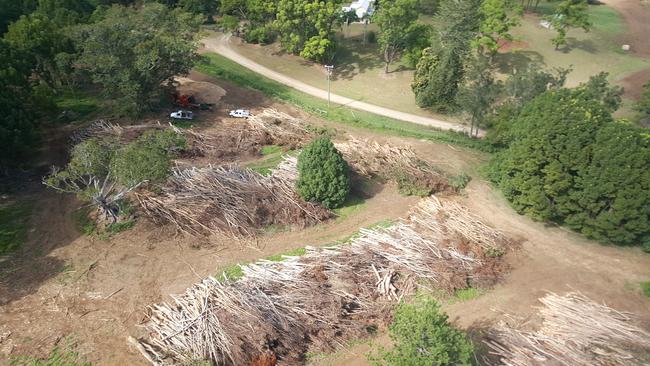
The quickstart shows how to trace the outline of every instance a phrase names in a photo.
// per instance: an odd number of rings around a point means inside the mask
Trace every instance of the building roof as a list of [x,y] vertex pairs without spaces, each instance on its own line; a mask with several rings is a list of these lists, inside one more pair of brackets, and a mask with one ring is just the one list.
[[346,12],[354,10],[356,14],[359,19],[363,19],[364,17],[372,15],[374,11],[373,5],[376,0],[356,0],[348,6],[342,8]]

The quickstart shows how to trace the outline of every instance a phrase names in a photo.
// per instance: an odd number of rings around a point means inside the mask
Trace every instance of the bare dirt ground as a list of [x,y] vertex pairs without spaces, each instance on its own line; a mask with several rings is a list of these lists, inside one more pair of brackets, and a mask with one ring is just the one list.
[[[126,364],[131,365],[145,364],[144,359],[126,343],[127,335],[143,335],[141,324],[146,306],[169,299],[170,294],[181,293],[190,285],[209,275],[218,274],[218,268],[267,256],[310,245],[324,245],[348,237],[360,228],[403,216],[418,199],[399,195],[395,186],[390,184],[373,186],[363,206],[349,214],[345,220],[333,220],[307,229],[268,234],[254,241],[238,242],[224,238],[196,239],[178,236],[173,231],[142,221],[133,229],[105,239],[80,235],[72,214],[81,205],[75,198],[44,190],[38,181],[49,165],[66,163],[66,140],[64,132],[48,143],[56,152],[46,151],[43,166],[34,176],[25,197],[37,201],[32,229],[25,247],[0,265],[0,334],[12,333],[0,342],[0,364],[8,363],[8,356],[25,355],[44,356],[56,345],[70,337],[78,343],[78,351],[93,364],[104,365]],[[236,106],[256,109],[271,107],[297,114],[290,107],[269,101],[257,94],[223,83],[228,92],[220,108],[213,112],[202,112],[198,127],[217,128],[227,109]]]
[[[626,24],[627,31],[622,35],[621,44],[627,44],[631,46],[631,53],[644,58],[650,58],[650,24],[650,8],[641,1],[637,0],[604,0],[603,2],[620,12]],[[631,99],[637,100],[641,94],[644,84],[650,81],[650,69],[640,71],[628,76],[621,81],[625,90],[625,96]]]
[[650,81],[650,69],[645,69],[632,74],[626,77],[621,80],[621,84],[624,88],[624,93],[625,97],[634,100],[638,100],[641,96],[644,90],[643,86]]
[[[177,236],[168,229],[142,221],[133,229],[106,239],[84,236],[77,231],[72,213],[80,204],[73,198],[44,190],[35,178],[25,194],[37,201],[32,231],[24,248],[12,258],[0,264],[0,334],[11,332],[0,344],[0,364],[7,363],[8,357],[24,354],[43,356],[55,345],[69,338],[77,342],[79,352],[95,365],[146,365],[145,361],[127,342],[127,336],[144,336],[142,323],[146,306],[169,299],[169,295],[183,292],[187,287],[226,265],[247,261],[305,246],[331,243],[379,221],[404,216],[417,199],[400,196],[393,185],[384,185],[370,196],[363,208],[350,214],[345,220],[331,221],[308,229],[269,234],[256,241],[236,242],[230,239],[201,240]],[[505,312],[524,317],[531,314],[538,298],[547,291],[564,292],[576,289],[598,301],[603,301],[617,309],[635,312],[650,326],[650,301],[639,293],[638,282],[650,279],[650,256],[637,249],[601,246],[560,228],[548,227],[516,214],[488,184],[479,180],[474,169],[484,158],[479,154],[449,145],[375,134],[328,123],[341,132],[401,145],[411,145],[420,156],[452,172],[466,171],[475,176],[460,201],[498,228],[512,235],[526,239],[521,250],[512,259],[513,271],[500,286],[476,299],[446,307],[454,323],[465,328],[481,328]],[[199,127],[217,128],[227,109],[237,106],[257,110],[266,107],[273,107],[316,124],[324,123],[286,105],[270,101],[257,93],[218,82],[227,92],[217,110],[200,114]],[[325,360],[321,364],[366,365],[364,353],[368,346],[358,346],[345,351],[343,359]],[[65,134],[52,136],[54,151],[45,152],[48,159],[42,164],[65,162]],[[198,81],[214,81],[196,74],[189,76]]]

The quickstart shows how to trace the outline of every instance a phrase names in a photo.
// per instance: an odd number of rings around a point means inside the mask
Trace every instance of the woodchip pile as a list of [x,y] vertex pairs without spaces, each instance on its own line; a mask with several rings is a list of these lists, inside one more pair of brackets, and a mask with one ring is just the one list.
[[542,365],[587,366],[634,366],[643,364],[637,355],[645,353],[645,357],[650,356],[650,333],[634,325],[632,314],[617,311],[607,306],[597,303],[578,293],[572,293],[562,296],[551,293],[539,300],[544,306],[540,310],[541,324],[538,330],[528,331],[510,326],[503,322],[496,327],[486,342],[496,360],[486,360],[489,365],[521,366]]
[[[350,338],[368,336],[367,327],[386,321],[392,304],[403,297],[412,295],[418,287],[434,287],[450,292],[468,285],[491,285],[504,270],[501,258],[488,256],[484,248],[495,246],[505,251],[510,242],[503,234],[483,224],[469,233],[458,222],[478,223],[479,219],[453,203],[444,203],[432,197],[422,201],[412,212],[411,216],[390,227],[362,230],[359,236],[347,244],[323,248],[308,248],[305,255],[298,257],[285,257],[282,262],[261,261],[241,267],[245,276],[235,281],[221,280],[210,277],[188,289],[185,294],[174,297],[172,302],[151,306],[147,327],[150,333],[149,339],[141,340],[139,348],[153,364],[173,364],[207,359],[218,365],[245,365],[258,364],[264,359],[277,359],[279,364],[290,365],[302,362],[307,351],[332,350]],[[450,220],[451,214],[460,216]]]

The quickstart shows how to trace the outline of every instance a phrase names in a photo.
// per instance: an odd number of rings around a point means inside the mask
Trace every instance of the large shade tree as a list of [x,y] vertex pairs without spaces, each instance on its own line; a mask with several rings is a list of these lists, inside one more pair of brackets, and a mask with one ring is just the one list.
[[4,40],[0,39],[0,109],[3,113],[0,113],[0,168],[5,169],[19,164],[26,155],[33,147],[37,140],[37,126],[35,122],[34,113],[30,110],[31,90],[30,84],[28,79],[31,68],[30,62],[26,62],[28,58],[23,52],[14,48]]
[[273,24],[283,48],[287,51],[315,61],[323,62],[331,60],[336,47],[334,36],[335,27],[339,25],[342,20],[342,14],[341,1],[293,0],[277,0],[276,5],[276,18]]
[[448,111],[457,108],[456,99],[459,87],[463,80],[467,61],[470,53],[472,40],[476,38],[480,23],[479,9],[481,2],[477,0],[446,0],[441,3],[439,11],[435,18],[432,47],[424,52],[422,57],[416,68],[412,88],[416,96],[416,101],[420,106],[431,108],[438,111]]
[[173,80],[174,76],[188,74],[197,58],[197,33],[200,19],[179,9],[172,10],[162,4],[149,3],[138,9],[130,7],[114,6],[103,12],[101,20],[82,28],[78,41],[82,51],[78,64],[88,71],[93,81],[101,85],[108,96],[115,99],[117,109],[124,114],[137,115],[156,105],[164,96],[166,88]]
[[[420,29],[414,27],[418,18],[417,0],[385,0],[380,3],[378,11],[373,15],[373,20],[378,26],[380,30],[380,34],[378,40],[383,57],[384,63],[384,72],[388,73],[389,65],[400,57],[407,48],[411,37],[409,35],[415,30]],[[424,38],[428,35],[424,33]]]
[[567,42],[566,36],[569,29],[574,28],[581,28],[585,31],[589,31],[592,25],[587,12],[588,8],[588,0],[564,0],[556,6],[554,13],[546,17],[546,19],[557,34],[552,40],[552,44],[554,45],[556,50],[558,50],[560,46],[565,46]]

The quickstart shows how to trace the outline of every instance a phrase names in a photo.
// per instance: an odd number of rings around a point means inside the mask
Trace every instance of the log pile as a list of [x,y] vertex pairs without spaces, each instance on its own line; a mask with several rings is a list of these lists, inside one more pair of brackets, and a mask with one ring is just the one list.
[[171,176],[159,193],[145,192],[137,192],[135,195],[145,214],[156,222],[171,223],[181,232],[192,235],[204,235],[219,234],[234,237],[255,235],[259,229],[271,225],[311,225],[329,217],[331,213],[322,207],[306,202],[299,197],[293,188],[295,179],[291,170],[295,165],[295,159],[288,158],[274,174],[266,177],[255,172],[235,165],[211,166],[202,168],[174,169]]
[[[210,277],[188,289],[185,294],[173,297],[173,302],[151,306],[147,326],[150,333],[149,339],[141,341],[142,349],[154,365],[185,363],[198,359],[207,359],[218,365],[249,365],[264,357],[273,357],[283,364],[299,364],[307,351],[333,350],[351,338],[367,336],[367,327],[386,322],[392,304],[416,291],[418,287],[433,287],[450,292],[465,287],[478,274],[484,284],[496,281],[503,268],[501,258],[487,256],[483,250],[484,243],[475,241],[477,237],[498,238],[495,244],[506,248],[510,242],[502,233],[481,225],[482,235],[458,232],[459,225],[447,226],[447,205],[433,197],[423,200],[408,219],[402,220],[390,227],[364,230],[348,244],[321,248],[308,247],[305,256],[286,257],[280,263],[263,260],[242,267],[244,277],[233,281]],[[488,275],[482,267],[492,268]]]
[[353,137],[346,141],[334,145],[341,152],[354,171],[362,175],[370,177],[377,176],[384,179],[401,181],[408,180],[414,185],[427,188],[433,193],[452,190],[444,174],[431,164],[417,157],[416,153],[409,147],[399,147],[384,143],[363,139],[358,139]]
[[496,360],[486,360],[489,365],[521,366],[538,365],[595,366],[631,366],[643,364],[637,355],[645,353],[647,358],[650,347],[650,333],[634,325],[632,314],[617,311],[607,306],[597,303],[578,293],[572,293],[562,296],[551,293],[540,299],[543,305],[540,313],[542,325],[537,330],[529,331],[510,326],[503,322],[497,325],[486,342]]
[[273,140],[275,145],[284,145],[294,149],[309,141],[313,137],[306,127],[305,123],[285,113],[272,109],[266,109],[260,113],[250,117],[247,121],[250,129],[266,134]]

